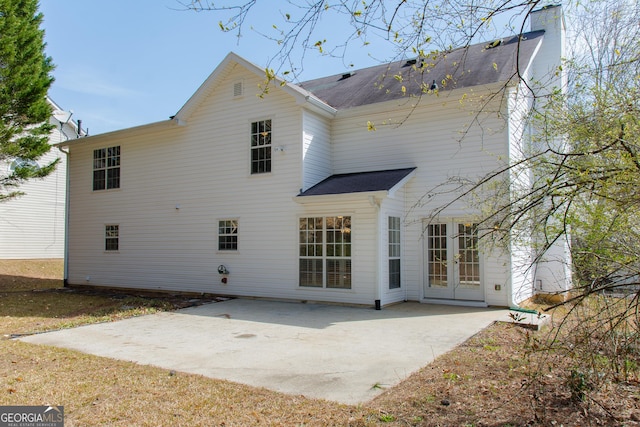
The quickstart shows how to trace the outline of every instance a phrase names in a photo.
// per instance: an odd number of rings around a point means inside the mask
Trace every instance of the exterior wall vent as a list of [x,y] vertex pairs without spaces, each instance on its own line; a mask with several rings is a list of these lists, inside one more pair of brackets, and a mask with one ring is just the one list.
[[243,83],[241,82],[235,82],[233,86],[233,97],[239,97],[243,95]]

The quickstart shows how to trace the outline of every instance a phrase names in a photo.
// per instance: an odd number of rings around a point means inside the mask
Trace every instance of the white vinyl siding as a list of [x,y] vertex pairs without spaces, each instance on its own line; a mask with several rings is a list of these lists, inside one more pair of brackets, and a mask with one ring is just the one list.
[[[39,165],[46,165],[59,158],[56,168],[47,178],[27,181],[18,188],[24,195],[0,204],[0,259],[48,259],[63,258],[64,254],[65,226],[65,209],[67,158],[58,148],[52,147],[50,151],[38,160]],[[52,131],[50,139],[51,144],[59,143],[75,135],[75,129],[69,124],[60,125],[58,121],[52,118],[51,122],[55,127]],[[0,162],[0,172],[8,173],[12,162]]]
[[303,180],[302,190],[303,192],[331,175],[331,156],[330,133],[329,125],[327,120],[307,111],[303,116],[303,139],[302,158]]
[[[423,97],[414,110],[404,100],[341,111],[332,119],[307,111],[287,90],[276,88],[263,98],[253,96],[263,77],[233,63],[218,72],[216,84],[207,88],[203,103],[191,107],[185,126],[155,125],[114,135],[98,135],[69,148],[73,159],[70,169],[71,212],[69,282],[82,285],[88,276],[97,285],[362,304],[372,304],[380,298],[383,305],[408,299],[422,300],[425,278],[423,221],[433,210],[452,198],[451,187],[442,187],[426,199],[426,192],[453,177],[476,178],[498,167],[508,156],[508,134],[503,100],[498,97],[479,115],[475,114],[476,103],[458,103],[460,92],[455,91],[435,97]],[[332,174],[401,168],[418,167],[409,182],[394,194],[320,196],[317,202],[296,200],[296,195]],[[117,145],[122,147],[121,178],[126,185],[118,191],[91,191],[93,150]],[[512,260],[508,255],[486,251],[481,256],[487,303],[506,305]],[[253,174],[250,158],[250,124],[271,119],[274,149],[270,155],[271,173]],[[219,250],[219,221],[237,218],[242,227],[241,250]],[[295,226],[303,218],[322,218],[322,249],[318,252],[307,235],[305,254],[301,254],[301,229]],[[118,256],[105,255],[101,244],[104,224],[118,224],[125,232]],[[344,234],[346,227],[333,228],[334,240],[329,243],[325,218],[350,217],[354,239],[336,242],[334,233]],[[474,212],[468,200],[460,200],[441,214],[449,218],[472,216]],[[399,126],[378,126],[375,132],[367,130],[367,121],[404,122]],[[388,217],[401,218],[401,241],[397,242],[396,226],[388,228]],[[224,264],[230,272],[227,284],[221,284],[216,267]],[[246,96],[232,97],[232,87],[242,80]],[[494,284],[504,285],[494,292]],[[316,228],[303,231],[316,234]],[[390,287],[399,281],[401,288]]]
[[[91,158],[94,149],[110,146],[111,137],[98,135],[69,148],[74,158],[71,167],[71,215],[75,220],[70,235],[69,283],[83,284],[89,275],[93,285],[102,285],[279,298],[290,298],[297,287],[297,236],[291,231],[302,209],[292,199],[299,191],[301,180],[301,113],[293,98],[276,89],[262,100],[253,95],[262,78],[235,67],[211,92],[207,100],[192,112],[187,126],[153,127],[147,131],[117,137],[122,150],[122,182],[128,184],[116,192],[92,192],[87,180],[91,175]],[[249,161],[249,124],[269,116],[277,127],[278,144],[287,149],[272,156],[272,174],[251,175]],[[118,223],[122,229],[126,228],[126,243],[121,241],[120,257],[110,257],[94,250],[96,239],[102,242],[104,230],[98,235],[93,231],[97,224]],[[240,251],[218,251],[218,220],[238,218],[241,229]],[[230,101],[230,88],[240,78],[245,82],[245,97]],[[222,263],[231,271],[227,285],[221,284],[216,267]]]
[[[424,236],[422,220],[453,197],[454,186],[441,186],[426,197],[428,190],[445,183],[449,178],[458,176],[470,179],[477,178],[504,164],[508,151],[507,122],[501,117],[491,113],[505,108],[500,96],[485,106],[486,113],[476,114],[472,102],[461,104],[458,100],[462,93],[454,91],[445,98],[424,98],[420,100],[420,107],[414,110],[398,108],[397,102],[346,111],[332,124],[333,142],[332,163],[334,168],[333,173],[401,168],[417,166],[414,176],[403,188],[404,203],[402,207],[407,214],[402,218],[405,225],[403,233],[408,236]],[[424,297],[423,286],[427,269],[424,258],[422,239],[404,239],[402,257],[403,293],[393,296],[383,296],[383,304],[404,299],[419,300]],[[509,280],[509,268],[504,265],[510,260],[499,254],[484,257],[486,301],[498,305],[507,305],[507,286],[502,285]],[[463,217],[474,213],[468,200],[461,200],[447,207],[442,216]],[[367,130],[367,121],[380,123],[386,120],[391,123],[403,121],[402,125],[377,126],[377,130],[373,132]],[[493,284],[501,284],[501,291],[495,291]],[[381,272],[388,276],[388,266]],[[380,248],[387,254],[386,244]],[[383,107],[387,113],[378,113]]]
[[[303,169],[319,179],[329,172],[326,145],[322,141],[317,152],[310,146],[301,168],[305,138],[313,144],[324,139],[329,129],[320,118],[308,113],[306,136],[302,124],[303,115],[293,100],[281,91],[274,91],[263,100],[249,95],[229,102],[229,86],[239,78],[244,78],[247,88],[257,85],[260,79],[235,68],[209,95],[209,99],[192,112],[188,125],[163,128],[117,138],[122,150],[122,180],[128,184],[116,192],[92,192],[86,185],[94,149],[111,146],[109,137],[98,136],[86,139],[86,144],[69,147],[75,159],[71,167],[71,215],[75,222],[70,231],[69,283],[82,284],[89,275],[92,284],[251,296],[371,304],[376,299],[375,286],[383,280],[388,294],[382,294],[383,304],[422,297],[422,244],[420,239],[407,238],[402,241],[402,291],[388,289],[388,246],[386,234],[386,216],[379,221],[375,208],[367,197],[308,206],[293,201],[303,185]],[[330,173],[418,166],[415,176],[388,206],[401,218],[403,208],[411,213],[402,232],[409,236],[420,236],[422,231],[417,220],[426,210],[411,209],[426,188],[461,169],[470,161],[477,163],[479,153],[495,161],[487,151],[501,152],[495,142],[501,138],[498,133],[484,139],[484,146],[461,146],[436,120],[430,120],[433,132],[424,133],[425,117],[439,116],[443,106],[439,104],[425,113],[417,112],[399,129],[393,145],[388,143],[391,133],[384,129],[372,132],[359,125],[367,115],[336,118],[332,125],[331,159],[337,168]],[[350,259],[352,272],[350,288],[300,287],[298,230],[294,233],[291,226],[303,217],[335,217],[341,214],[350,217],[355,224]],[[273,153],[271,174],[250,175],[248,152],[247,125],[268,116],[277,124],[278,145],[286,150]],[[121,257],[104,259],[104,255],[93,250],[95,239],[104,238],[91,232],[95,225],[114,222],[126,227],[126,247],[120,246]],[[218,220],[238,217],[242,225],[242,247],[240,251],[218,251]],[[222,263],[231,271],[226,286],[220,283],[216,267]],[[449,126],[460,123],[453,118],[449,118]],[[456,115],[454,107],[447,114]]]

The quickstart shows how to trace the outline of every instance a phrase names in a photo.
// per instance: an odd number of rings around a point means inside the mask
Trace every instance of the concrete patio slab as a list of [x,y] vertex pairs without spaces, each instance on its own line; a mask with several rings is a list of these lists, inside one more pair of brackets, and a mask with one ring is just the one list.
[[72,349],[91,354],[144,364],[267,388],[281,392],[353,404],[370,400],[387,387],[392,386],[497,320],[507,320],[507,310],[488,309],[408,303],[387,307],[379,311],[369,308],[242,299],[234,299],[181,310],[23,337],[22,341]]

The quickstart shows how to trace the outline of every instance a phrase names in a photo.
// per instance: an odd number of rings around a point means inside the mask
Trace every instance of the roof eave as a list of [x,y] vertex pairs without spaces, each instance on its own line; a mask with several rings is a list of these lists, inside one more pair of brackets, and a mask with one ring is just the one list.
[[128,128],[90,136],[82,137],[61,142],[53,145],[57,147],[64,147],[99,142],[106,139],[123,138],[144,134],[162,131],[169,129],[173,129],[185,125],[174,117],[173,119],[165,120]]
[[388,195],[388,197],[392,198],[395,197],[396,192],[402,188],[407,182],[415,176],[417,168],[415,168],[403,178],[395,184],[392,188],[387,191]]
[[320,114],[328,118],[334,118],[337,114],[338,110],[334,108],[323,102],[319,99],[308,93],[304,98],[304,103],[310,110]]
[[317,195],[300,195],[293,197],[293,201],[299,204],[325,204],[340,202],[369,201],[372,198],[385,198],[389,196],[389,191],[385,190],[379,190],[377,191],[354,192],[348,193],[329,194]]

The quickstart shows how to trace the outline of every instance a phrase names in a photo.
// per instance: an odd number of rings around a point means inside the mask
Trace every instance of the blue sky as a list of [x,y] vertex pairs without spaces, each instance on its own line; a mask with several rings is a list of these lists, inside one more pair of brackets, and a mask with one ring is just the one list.
[[[177,0],[112,0],[108,1],[78,0],[40,0],[40,10],[44,15],[46,52],[57,66],[53,73],[56,80],[50,91],[51,98],[64,109],[74,111],[74,120],[81,119],[91,135],[167,119],[174,115],[229,52],[233,51],[259,66],[264,67],[275,54],[278,47],[247,26],[239,43],[235,34],[223,34],[218,27],[220,16],[210,12],[183,11]],[[306,56],[302,80],[343,72],[349,67],[343,61],[311,54]],[[368,53],[376,49],[376,57],[386,59],[393,53],[387,46],[374,43],[369,49],[354,45],[348,56],[357,68],[378,64]],[[259,26],[261,31],[270,31],[273,24],[281,21],[278,5],[286,2],[257,2],[268,6],[254,14],[251,24]],[[331,24],[325,22],[327,30],[323,32],[323,38],[342,37]]]

